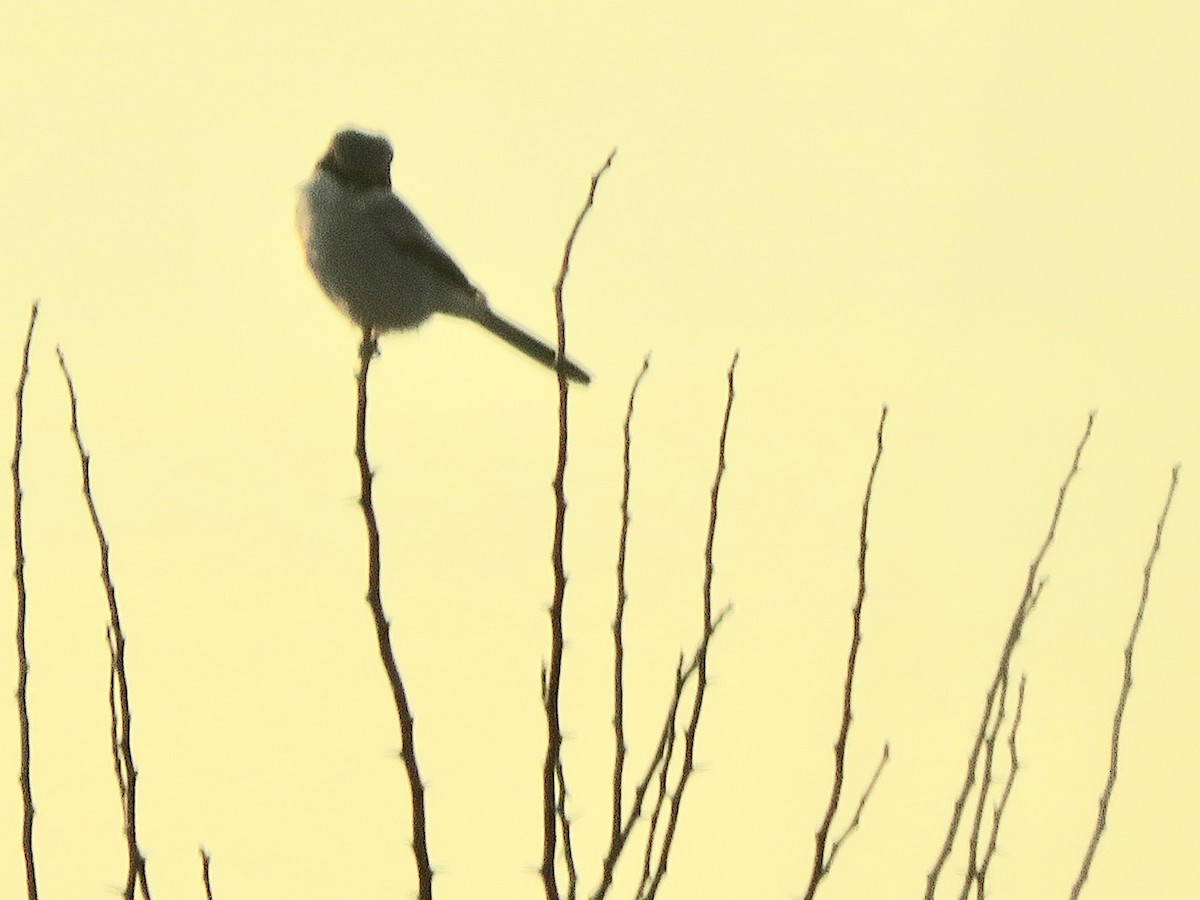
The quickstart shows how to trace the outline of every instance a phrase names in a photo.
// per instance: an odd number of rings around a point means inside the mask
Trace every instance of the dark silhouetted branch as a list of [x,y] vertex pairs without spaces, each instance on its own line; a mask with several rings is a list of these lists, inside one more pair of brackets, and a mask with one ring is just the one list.
[[110,716],[110,746],[114,767],[114,771],[123,811],[127,802],[128,788],[125,775],[125,768],[122,760],[121,739],[121,719],[118,706],[117,669],[117,653],[111,625],[109,623],[106,627],[106,641],[110,656],[110,672],[108,697]]
[[1008,738],[1009,758],[1010,762],[1008,775],[1000,797],[994,808],[988,845],[980,863],[975,879],[977,900],[983,900],[986,895],[986,882],[992,860],[997,850],[1000,830],[1019,768],[1017,737],[1022,716],[1026,684],[1026,678],[1023,674],[1018,689],[1016,707]]
[[127,880],[124,892],[125,900],[133,900],[136,886],[140,884],[143,900],[150,900],[150,892],[146,875],[146,860],[140,849],[137,834],[137,789],[138,773],[135,765],[132,744],[132,721],[126,665],[126,640],[121,623],[116,591],[110,568],[110,545],[105,535],[95,502],[90,479],[90,458],[84,446],[79,428],[77,395],[60,347],[58,357],[68,390],[70,403],[71,428],[79,456],[82,475],[82,491],[99,547],[100,573],[108,604],[110,637],[113,650],[112,665],[116,678],[116,709],[119,713],[119,733],[120,763],[124,777],[123,801],[124,825],[128,858]]
[[937,882],[953,847],[967,799],[976,779],[976,768],[987,732],[987,727],[992,718],[1001,685],[1007,677],[1012,655],[1019,641],[1025,624],[1040,594],[1039,574],[1041,565],[1054,539],[1069,487],[1078,471],[1081,457],[1092,430],[1096,415],[1094,411],[1089,414],[1084,433],[1076,448],[1071,467],[1059,488],[1058,496],[1046,535],[1029,569],[1025,587],[1005,640],[995,674],[984,701],[980,722],[967,762],[967,769],[961,789],[955,800],[947,832],[937,858],[927,877],[925,900],[934,900]]
[[[885,405],[882,410],[877,433],[877,447],[870,471],[863,502],[860,524],[858,568],[858,592],[852,615],[852,633],[843,692],[843,712],[838,737],[834,746],[834,774],[830,797],[823,821],[816,834],[813,865],[804,900],[812,900],[821,881],[827,876],[833,861],[833,853],[826,860],[826,846],[833,821],[838,809],[844,782],[846,752],[849,732],[853,718],[852,707],[853,688],[857,657],[862,637],[861,618],[867,590],[866,572],[869,514],[873,488],[883,450],[883,435],[887,412]],[[885,749],[884,762],[888,758]]]
[[647,355],[631,389],[624,423],[623,476],[621,504],[621,524],[618,547],[617,572],[617,601],[612,627],[614,647],[614,687],[613,724],[615,745],[612,784],[611,832],[607,857],[612,857],[620,837],[623,812],[623,788],[624,768],[627,750],[624,728],[624,660],[623,629],[624,615],[628,596],[626,582],[626,562],[630,516],[632,440],[632,420],[638,388],[647,372],[651,357]]
[[652,863],[661,815],[669,796],[669,775],[677,737],[676,724],[681,698],[686,683],[683,674],[683,658],[681,653],[677,666],[672,701],[668,716],[670,727],[668,731],[664,732],[665,741],[658,771],[658,788],[653,806],[650,814],[643,856],[643,866],[641,878],[634,896],[640,898],[644,896],[653,876]]
[[1110,750],[1110,765],[1105,786],[1100,797],[1097,819],[1079,874],[1071,890],[1071,900],[1077,900],[1087,879],[1107,821],[1107,813],[1117,780],[1120,737],[1125,709],[1133,684],[1133,655],[1149,597],[1151,577],[1160,546],[1166,520],[1177,485],[1180,467],[1176,465],[1172,471],[1169,489],[1156,529],[1154,540],[1144,571],[1142,591],[1137,611],[1124,652],[1124,677],[1113,721]]
[[970,835],[967,841],[967,859],[964,871],[964,879],[958,900],[968,900],[972,884],[980,884],[979,853],[984,817],[993,784],[997,741],[1006,718],[1009,683],[1009,673],[1007,669],[1003,674],[998,695],[998,701],[992,727],[988,729],[983,748],[983,759]]
[[[633,799],[624,820],[618,841],[603,861],[601,881],[596,890],[591,896],[591,900],[602,900],[610,888],[618,860],[641,813],[643,802],[656,773],[661,772],[661,767],[669,766],[670,748],[673,744],[676,720],[683,692],[692,677],[696,674],[701,657],[706,654],[709,644],[732,607],[726,605],[714,619],[711,631],[703,636],[687,668],[682,667],[682,655],[677,666],[674,689],[655,750],[641,779],[634,790]],[[655,828],[652,824],[647,841],[648,848],[654,845]],[[660,798],[666,798],[666,787],[660,789]]]
[[[707,641],[703,641],[697,657],[697,681],[690,721],[685,729],[682,767],[671,800],[667,822],[654,876],[645,895],[646,900],[654,898],[667,870],[669,859],[675,836],[684,794],[694,769],[695,746],[707,687]],[[735,373],[739,355],[735,351],[727,376],[727,400],[718,443],[717,466],[711,491],[710,515],[704,554],[705,572],[702,593],[703,605],[702,634],[710,638],[713,629],[712,592],[714,573],[714,548],[718,520],[720,491],[726,466],[726,448],[729,426],[735,395]]]
[[[567,579],[563,559],[566,511],[565,482],[568,441],[568,385],[565,368],[557,368],[559,443],[553,487],[556,511],[551,556],[554,581],[553,599],[549,611],[551,630],[551,648],[543,701],[547,719],[547,742],[542,775],[543,799],[543,849],[541,871],[546,900],[558,900],[559,896],[555,866],[557,854],[557,814],[556,785],[562,740],[559,706],[563,651],[562,621]],[[565,245],[559,275],[554,288],[558,361],[566,360],[566,329],[564,309],[564,289],[575,241],[594,200],[601,177],[611,166],[616,150],[614,149],[600,169],[593,175],[587,199],[576,220]]]
[[23,448],[24,402],[32,340],[39,307],[36,301],[32,306],[15,397],[15,435],[11,469],[13,489],[14,550],[15,560],[14,575],[16,584],[17,600],[15,635],[18,664],[18,680],[15,694],[19,717],[20,769],[19,778],[23,803],[22,839],[28,900],[38,900],[38,886],[34,855],[33,831],[34,807],[31,779],[31,748],[27,693],[29,666],[26,643],[27,593],[26,589],[22,507],[23,495],[20,466]]
[[890,758],[890,745],[885,744],[878,764],[867,786],[860,797],[859,802],[854,815],[842,834],[829,844],[829,852],[824,869],[826,875],[831,869],[835,858],[840,849],[852,833],[858,829],[865,806],[873,792],[885,766]]
[[575,900],[577,894],[578,878],[574,855],[571,835],[570,822],[566,809],[566,802],[568,793],[562,761],[560,756],[557,768],[558,796],[558,817],[563,839],[563,850],[567,872],[567,900]]
[[365,329],[360,347],[360,367],[357,378],[356,455],[359,467],[361,495],[360,500],[368,535],[368,584],[367,599],[373,618],[379,651],[397,711],[401,735],[401,757],[405,767],[411,798],[412,847],[418,880],[418,900],[432,900],[433,871],[430,863],[427,840],[424,786],[421,780],[415,748],[414,721],[391,641],[390,624],[383,607],[381,592],[381,561],[380,538],[372,494],[373,476],[368,459],[366,442],[368,393],[367,384],[370,364],[377,352],[376,338],[370,329]]
[[206,900],[213,900],[213,895],[211,885],[210,871],[211,857],[202,845],[199,850],[202,862],[202,877],[205,890],[205,894]]

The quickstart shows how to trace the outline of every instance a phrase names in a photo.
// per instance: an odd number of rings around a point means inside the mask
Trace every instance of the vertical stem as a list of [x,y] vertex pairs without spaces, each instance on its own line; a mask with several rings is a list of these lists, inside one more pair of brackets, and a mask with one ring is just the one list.
[[38,891],[33,844],[34,805],[32,796],[30,727],[27,699],[27,688],[29,668],[26,645],[27,592],[24,574],[25,560],[23,544],[22,493],[20,474],[20,462],[22,453],[24,400],[32,338],[38,313],[38,305],[35,301],[32,307],[16,394],[15,440],[12,464],[15,566],[14,573],[17,588],[16,641],[18,664],[18,679],[16,693],[19,720],[20,772],[19,778],[23,801],[23,820],[22,835],[28,900],[37,900]]
[[411,802],[412,847],[418,878],[418,900],[432,900],[433,873],[428,854],[424,789],[415,752],[414,721],[397,663],[390,635],[390,623],[382,606],[380,536],[374,508],[372,491],[373,477],[367,454],[366,439],[367,415],[367,382],[370,363],[376,353],[376,341],[370,329],[364,329],[360,351],[360,368],[357,381],[358,391],[356,430],[356,454],[359,466],[361,495],[360,500],[368,535],[368,585],[367,600],[372,613],[380,655],[393,696],[401,731],[401,754],[410,788]]

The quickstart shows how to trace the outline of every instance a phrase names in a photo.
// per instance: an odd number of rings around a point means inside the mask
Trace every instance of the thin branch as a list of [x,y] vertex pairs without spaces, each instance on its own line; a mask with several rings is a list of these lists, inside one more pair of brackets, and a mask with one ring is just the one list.
[[1137,611],[1124,652],[1124,677],[1113,721],[1110,754],[1110,765],[1106,783],[1100,798],[1096,824],[1085,854],[1079,874],[1070,894],[1071,900],[1077,900],[1087,879],[1107,821],[1107,814],[1117,780],[1120,737],[1126,706],[1133,684],[1133,655],[1148,601],[1152,571],[1159,551],[1166,520],[1178,482],[1180,466],[1176,465],[1172,471],[1170,485],[1158,523],[1152,547],[1144,570],[1143,587]]
[[614,690],[613,723],[615,748],[612,781],[612,808],[610,841],[607,856],[611,857],[620,837],[623,812],[623,787],[624,767],[627,751],[624,728],[624,688],[623,684],[624,666],[623,621],[628,597],[626,583],[626,559],[630,521],[629,507],[631,492],[632,419],[638,389],[648,369],[650,358],[648,353],[631,389],[624,425],[623,473],[622,494],[620,506],[622,518],[619,539],[617,567],[617,602],[612,627],[614,647]]
[[828,856],[824,868],[824,875],[828,874],[839,851],[849,837],[859,826],[863,810],[873,792],[885,766],[890,758],[890,746],[885,743],[880,760],[866,788],[861,796],[853,818],[839,837],[830,843]]
[[578,878],[571,837],[570,821],[566,809],[566,801],[568,794],[564,768],[560,756],[557,767],[558,799],[557,815],[563,838],[563,850],[567,872],[567,900],[575,900],[577,894]]
[[[669,766],[669,746],[673,742],[675,724],[683,691],[693,675],[697,673],[700,661],[720,626],[733,607],[726,605],[714,619],[711,631],[703,636],[688,666],[680,671],[677,666],[675,685],[656,748],[634,792],[633,800],[627,813],[617,842],[603,861],[601,881],[590,900],[602,900],[611,886],[617,862],[640,815],[645,796],[656,773],[660,771],[660,766]],[[652,827],[647,843],[653,845],[654,831]]]
[[[561,754],[562,737],[559,710],[563,649],[563,610],[567,580],[563,557],[566,511],[565,481],[568,441],[568,385],[565,368],[558,366],[558,417],[559,431],[558,452],[553,487],[555,502],[555,523],[551,554],[554,583],[553,599],[549,611],[551,630],[551,649],[546,688],[543,699],[547,717],[547,742],[542,774],[543,800],[543,849],[541,871],[546,900],[559,900],[555,866],[557,851],[556,774]],[[554,288],[554,299],[557,329],[557,351],[559,363],[566,359],[566,330],[564,310],[564,289],[575,241],[586,217],[593,204],[600,179],[613,163],[615,148],[603,165],[592,177],[587,199],[576,220],[565,245],[559,275]]]
[[71,428],[79,456],[82,476],[82,491],[99,547],[100,573],[107,600],[110,620],[109,626],[115,651],[112,664],[116,671],[117,700],[120,722],[119,744],[125,780],[123,811],[128,860],[127,880],[124,892],[125,900],[133,900],[136,885],[140,883],[142,898],[149,900],[151,896],[146,875],[146,860],[140,848],[137,835],[137,786],[138,776],[132,748],[132,719],[126,665],[126,640],[121,623],[116,591],[110,568],[110,547],[98,514],[90,481],[90,458],[84,446],[79,428],[77,395],[62,350],[58,348],[57,355],[69,393]]
[[886,404],[882,409],[877,434],[877,448],[871,467],[863,501],[859,533],[858,588],[856,602],[852,612],[852,633],[843,692],[843,711],[838,737],[834,746],[834,775],[830,798],[823,821],[815,836],[814,856],[810,878],[804,900],[812,900],[820,883],[828,873],[832,860],[826,861],[826,845],[833,821],[838,809],[844,782],[845,760],[849,732],[853,718],[852,707],[853,688],[857,657],[862,638],[861,618],[867,590],[866,572],[869,514],[874,483],[883,451],[883,436],[887,413]]
[[652,869],[653,853],[661,815],[669,795],[669,775],[677,738],[676,720],[685,684],[683,673],[683,658],[681,653],[677,666],[672,701],[668,716],[669,729],[664,732],[665,741],[658,771],[658,788],[655,800],[650,814],[643,856],[643,868],[640,882],[633,895],[638,898],[643,898],[653,875]]
[[[573,848],[569,817],[566,810],[567,789],[565,770],[560,757],[556,772],[557,796],[556,814],[558,825],[563,836],[563,851],[568,877],[568,885],[567,894],[568,900],[575,900],[577,894],[578,878]],[[540,670],[541,683],[541,693],[543,705],[547,702],[547,670],[544,662]]]
[[[701,652],[698,657],[697,682],[690,722],[685,729],[683,761],[677,784],[672,796],[669,815],[654,877],[645,900],[652,900],[665,876],[678,822],[683,796],[694,769],[695,746],[707,685],[707,643],[703,643]],[[704,554],[705,572],[702,592],[703,598],[703,635],[710,635],[713,628],[712,605],[712,588],[714,576],[714,549],[718,519],[720,491],[726,466],[726,444],[735,394],[735,373],[739,355],[736,351],[727,374],[727,400],[718,443],[717,466],[711,491],[710,514]]]
[[368,584],[367,599],[374,622],[379,652],[393,696],[401,734],[401,757],[405,767],[411,798],[412,849],[417,872],[419,900],[432,900],[433,871],[430,863],[427,843],[425,798],[416,755],[414,721],[391,641],[390,624],[383,607],[381,592],[381,557],[379,532],[372,496],[373,474],[368,459],[366,441],[368,392],[367,385],[370,364],[377,352],[376,338],[370,329],[364,329],[360,350],[360,367],[357,378],[356,455],[359,467],[361,495],[360,500],[368,537]]
[[985,897],[987,876],[998,846],[999,833],[1019,768],[1017,737],[1022,715],[1026,684],[1026,677],[1024,673],[1019,684],[1016,707],[1007,743],[1009,750],[1010,765],[1008,775],[1000,798],[994,809],[991,832],[989,838],[989,842],[978,869],[976,880],[977,892],[977,900],[981,900]]
[[[559,274],[554,287],[554,295],[557,331],[557,353],[559,362],[566,359],[566,343],[565,320],[563,304],[565,283],[570,267],[574,245],[584,221],[593,205],[599,184],[603,176],[612,166],[617,151],[615,147],[600,168],[592,176],[589,190],[586,200],[575,221],[565,246],[561,261]],[[557,367],[561,395],[565,390],[566,373],[564,367]]]
[[110,656],[110,671],[108,696],[110,715],[110,745],[119,795],[124,810],[127,800],[128,789],[121,751],[121,737],[122,727],[117,702],[117,676],[116,648],[110,623],[106,628],[106,640]]
[[23,496],[20,469],[23,445],[24,409],[25,391],[28,377],[31,346],[39,305],[33,302],[15,396],[15,436],[11,470],[13,489],[14,551],[15,561],[14,575],[17,589],[17,602],[15,635],[18,664],[18,677],[16,693],[19,720],[20,772],[19,778],[23,802],[23,816],[22,839],[28,900],[37,900],[38,888],[34,854],[33,821],[35,813],[31,781],[31,748],[27,693],[29,666],[26,645],[27,595],[25,575],[22,504]]
[[1059,488],[1058,496],[1046,535],[1039,550],[1030,566],[1024,590],[1004,643],[995,674],[984,701],[984,707],[971,751],[968,755],[967,769],[960,792],[955,801],[945,838],[936,860],[927,878],[926,900],[933,900],[938,879],[950,855],[968,796],[975,782],[977,763],[1002,680],[1007,676],[1012,655],[1021,636],[1023,628],[1040,592],[1039,572],[1042,562],[1054,539],[1069,487],[1079,470],[1079,462],[1092,430],[1096,415],[1093,410],[1089,415],[1083,435],[1076,448],[1071,467]]
[[199,849],[202,862],[202,875],[206,900],[213,900],[213,896],[211,884],[210,873],[211,856],[202,845]]
[[996,745],[1005,720],[1009,679],[1009,673],[1006,669],[1003,675],[998,695],[998,703],[993,725],[988,730],[983,749],[983,762],[971,831],[967,844],[967,858],[959,900],[968,900],[972,883],[976,882],[979,876],[979,849],[982,833],[983,819],[993,782]]

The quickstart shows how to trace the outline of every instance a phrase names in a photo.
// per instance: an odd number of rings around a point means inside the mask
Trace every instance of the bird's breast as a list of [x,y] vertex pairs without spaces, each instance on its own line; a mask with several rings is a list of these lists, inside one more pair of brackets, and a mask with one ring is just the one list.
[[413,328],[428,318],[433,308],[428,288],[386,233],[366,210],[360,194],[341,185],[330,174],[319,172],[300,191],[296,212],[296,225],[308,264],[323,291],[357,324],[386,330]]

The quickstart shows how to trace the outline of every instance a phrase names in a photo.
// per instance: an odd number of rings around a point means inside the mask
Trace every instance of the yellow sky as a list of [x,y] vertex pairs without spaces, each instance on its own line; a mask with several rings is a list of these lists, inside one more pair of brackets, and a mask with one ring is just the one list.
[[[293,199],[333,131],[349,122],[387,133],[396,145],[393,182],[499,311],[547,337],[562,246],[596,168],[619,147],[577,246],[567,294],[570,351],[596,378],[573,395],[564,730],[583,886],[593,887],[608,817],[610,640],[624,407],[644,354],[654,353],[635,419],[627,706],[633,767],[649,753],[678,651],[695,643],[707,507],[729,359],[741,350],[717,550],[716,599],[736,606],[712,650],[710,698],[664,899],[801,895],[828,789],[856,572],[858,518],[881,406],[890,408],[873,512],[867,598],[845,804],[852,808],[886,740],[893,758],[820,897],[919,897],[939,846],[997,654],[1090,409],[1099,412],[1016,666],[1028,674],[1018,779],[989,897],[1065,897],[1093,824],[1127,635],[1172,465],[1183,464],[1140,642],[1111,820],[1085,897],[1190,897],[1199,749],[1197,510],[1191,483],[1200,448],[1196,395],[1200,119],[1196,13],[1176,4],[698,4],[412,3],[21,4],[7,11],[0,46],[4,195],[0,207],[0,358],[14,387],[31,300],[42,298],[28,393],[24,468],[36,836],[43,897],[110,897],[125,880],[119,810],[108,751],[106,615],[54,347],[70,362],[128,638],[143,843],[155,897],[201,897],[197,845],[210,848],[216,896],[296,899],[412,897],[406,798],[395,723],[370,629],[352,432],[357,335],[311,282],[294,240]],[[387,335],[373,372],[371,449],[384,544],[385,599],[416,714],[439,899],[539,897],[541,716],[536,685],[547,642],[556,392],[553,378],[468,322],[434,320],[415,334]],[[15,709],[0,717],[0,897],[23,891]],[[0,595],[0,621],[13,619],[12,583]],[[17,673],[11,640],[0,652],[0,672]]]

